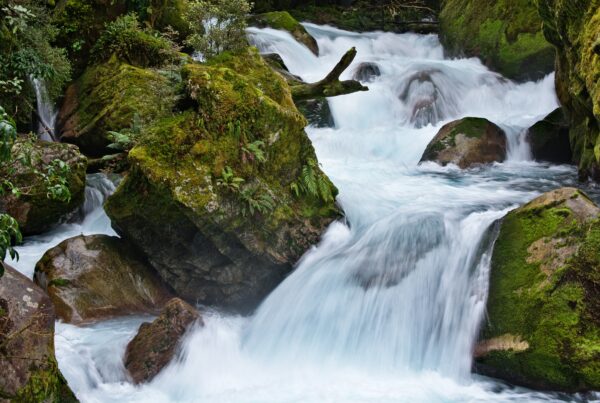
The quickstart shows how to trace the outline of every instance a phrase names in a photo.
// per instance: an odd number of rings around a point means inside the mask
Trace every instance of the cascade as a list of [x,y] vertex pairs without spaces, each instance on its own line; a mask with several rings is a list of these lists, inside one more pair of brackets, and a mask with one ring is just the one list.
[[[377,64],[380,75],[369,78],[370,91],[329,99],[330,109],[336,123],[336,128],[306,128],[324,170],[340,190],[338,200],[347,218],[330,226],[320,244],[308,251],[285,281],[270,294],[252,317],[239,317],[207,309],[204,314],[205,326],[186,336],[179,360],[174,361],[151,382],[137,387],[129,382],[121,358],[126,345],[144,318],[124,318],[81,327],[57,323],[56,348],[59,367],[82,402],[295,402],[354,401],[367,402],[546,401],[559,399],[558,395],[515,388],[470,373],[472,349],[480,324],[484,320],[491,247],[494,238],[493,223],[513,208],[550,189],[574,183],[575,167],[533,163],[524,136],[524,130],[557,106],[552,74],[537,82],[517,84],[491,72],[476,59],[444,59],[442,47],[435,35],[376,33],[357,34],[321,26],[305,24],[320,46],[319,58],[280,30],[249,28],[249,39],[264,53],[279,53],[292,73],[312,82],[324,76],[347,49],[355,45],[359,54],[343,78],[350,79],[359,63]],[[508,137],[509,156],[503,163],[461,171],[453,166],[441,167],[433,163],[417,164],[426,146],[444,123],[466,116],[484,117],[503,127]],[[83,223],[64,225],[52,233],[30,240],[19,250],[23,257],[17,268],[30,275],[41,254],[60,240],[79,232],[113,233],[100,202],[114,187],[100,176],[87,194]]]
[[49,102],[47,90],[43,80],[32,77],[31,82],[35,91],[36,97],[36,103],[38,118],[38,135],[41,140],[50,141],[56,141],[55,132],[57,113],[56,108]]

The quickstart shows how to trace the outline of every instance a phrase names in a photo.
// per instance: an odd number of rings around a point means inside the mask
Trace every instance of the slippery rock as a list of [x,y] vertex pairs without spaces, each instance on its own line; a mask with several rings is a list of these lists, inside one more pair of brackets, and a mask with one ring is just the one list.
[[536,160],[557,163],[572,163],[572,155],[569,137],[569,124],[562,109],[558,108],[543,119],[528,129],[527,136],[527,140],[530,145],[531,151],[533,156]]
[[497,125],[483,118],[472,118],[468,117],[449,123],[442,127],[438,133],[428,145],[420,161],[434,161],[444,165],[451,163],[458,165],[462,169],[468,168],[476,164],[483,164],[503,161],[506,156],[506,137],[503,131]]
[[147,322],[141,325],[136,336],[129,342],[125,353],[124,364],[135,384],[149,381],[157,375],[175,356],[182,337],[194,324],[202,326],[203,322],[197,310],[190,305],[178,298],[173,298],[165,307],[158,318],[151,323]]
[[353,75],[353,79],[358,81],[365,82],[371,82],[377,77],[381,75],[380,67],[375,63],[369,62],[363,62],[358,65],[354,70]]
[[[159,120],[146,129],[140,142],[128,155],[132,169],[105,207],[116,231],[141,250],[166,283],[186,300],[248,312],[282,280],[305,251],[317,242],[325,228],[341,214],[333,201],[338,191],[319,168],[313,148],[304,130],[307,121],[297,110],[292,100],[289,87],[283,78],[268,67],[255,50],[250,49],[245,53],[225,56],[208,64],[190,64],[184,67],[183,74],[189,104],[195,107],[172,117]],[[318,191],[310,193],[303,183],[307,178],[318,183]]]
[[544,194],[504,217],[493,252],[487,310],[488,316],[481,333],[481,338],[475,350],[476,360],[475,368],[478,372],[529,387],[547,390],[583,391],[600,389],[600,351],[595,347],[600,345],[600,249],[600,208],[582,192],[574,188],[562,188]]
[[[13,145],[12,152],[13,156],[25,155],[32,164],[24,163],[21,158],[14,158],[14,163],[4,172],[0,171],[0,176],[9,180],[13,185],[21,190],[21,194],[17,196],[9,192],[0,196],[0,211],[5,212],[14,217],[19,224],[21,232],[25,235],[35,235],[47,230],[61,221],[67,220],[83,202],[85,189],[87,160],[74,145],[39,141],[32,143],[27,140],[20,139]],[[48,188],[51,184],[47,181],[50,170],[54,169],[55,160],[66,163],[69,169],[66,183],[71,195],[70,199],[63,201],[49,197]]]
[[55,306],[58,318],[68,323],[80,324],[128,314],[157,313],[172,295],[148,265],[133,251],[132,247],[119,238],[102,235],[80,236],[64,240],[57,246],[47,251],[36,265],[34,279],[37,284],[46,290]]
[[44,292],[30,280],[9,266],[4,264],[5,271],[0,280],[0,402],[76,402],[77,400],[59,371],[54,352],[54,331],[55,317],[52,302]]

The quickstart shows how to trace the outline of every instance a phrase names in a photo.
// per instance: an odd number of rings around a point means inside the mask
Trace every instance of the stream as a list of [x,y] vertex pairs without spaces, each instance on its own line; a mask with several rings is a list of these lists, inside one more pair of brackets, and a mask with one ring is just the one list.
[[[345,221],[331,224],[320,244],[308,251],[285,281],[271,293],[251,317],[230,316],[210,309],[204,310],[205,327],[191,331],[182,344],[181,355],[147,385],[135,386],[128,382],[121,359],[126,345],[146,316],[116,319],[81,328],[57,322],[55,342],[59,367],[81,402],[435,402],[584,401],[579,396],[531,391],[470,373],[472,349],[485,314],[491,248],[494,240],[494,223],[512,209],[549,190],[563,186],[579,186],[575,166],[533,163],[525,138],[525,129],[558,107],[552,74],[537,82],[517,84],[489,71],[478,59],[445,59],[437,35],[377,33],[358,34],[306,23],[307,30],[317,39],[322,54],[318,58],[286,33],[270,29],[248,28],[249,39],[264,53],[279,53],[291,72],[310,82],[322,78],[352,45],[359,51],[355,62],[341,78],[349,79],[362,62],[376,63],[381,74],[367,83],[371,91],[329,99],[334,128],[307,128],[322,167],[339,189],[338,201],[346,213]],[[418,164],[424,149],[444,123],[466,116],[486,117],[507,132],[509,150],[506,162],[466,170],[430,163]],[[62,240],[81,233],[115,234],[101,204],[115,187],[104,175],[91,175],[79,222],[61,225],[49,233],[28,239],[18,250],[22,260],[11,264],[31,278],[35,264],[45,251]],[[598,190],[585,188],[597,200]]]

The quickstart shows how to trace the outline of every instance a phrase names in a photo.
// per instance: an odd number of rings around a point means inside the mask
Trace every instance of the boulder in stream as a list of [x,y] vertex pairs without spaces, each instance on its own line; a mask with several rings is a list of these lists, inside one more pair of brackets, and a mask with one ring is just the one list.
[[[19,189],[21,194],[17,196],[9,192],[0,196],[0,212],[6,212],[18,221],[21,232],[25,235],[32,235],[42,233],[62,221],[69,219],[83,202],[85,189],[87,160],[79,151],[76,146],[65,144],[41,141],[33,142],[27,139],[18,139],[13,146],[12,153],[15,158],[13,164],[5,167],[5,171],[0,171],[0,177],[8,179],[15,187]],[[66,163],[68,170],[66,177],[66,185],[70,192],[70,197],[67,201],[53,198],[49,192],[49,187],[53,186],[51,171],[60,170],[58,164]]]
[[481,373],[533,388],[574,392],[600,389],[600,242],[600,208],[581,191],[574,188],[562,188],[544,194],[522,207],[512,211],[502,221],[498,238],[493,251],[487,312],[488,316],[481,333],[481,339],[476,349],[476,370]]
[[66,240],[46,252],[36,266],[34,277],[35,282],[47,291],[55,306],[58,318],[68,323],[80,324],[130,314],[157,313],[171,297],[171,293],[154,272],[135,252],[131,245],[118,238],[105,235],[97,235],[85,236],[81,235]]
[[175,298],[168,302],[158,318],[151,323],[147,322],[141,325],[136,335],[127,346],[124,359],[124,364],[132,379],[136,384],[149,381],[157,375],[175,356],[181,340],[188,330],[195,324],[202,326],[203,322],[199,313],[195,308],[178,298]]
[[569,136],[569,124],[565,116],[562,108],[558,108],[528,129],[527,138],[531,148],[532,155],[536,160],[557,163],[571,163],[573,159]]
[[206,64],[188,64],[183,70],[188,103],[194,106],[182,113],[156,121],[145,129],[140,142],[129,154],[131,170],[116,192],[107,201],[105,208],[117,232],[141,250],[166,283],[173,287],[179,296],[189,301],[249,312],[289,273],[302,254],[319,241],[321,234],[329,224],[341,215],[334,201],[337,190],[320,168],[312,145],[304,130],[306,121],[296,108],[286,81],[265,63],[256,50],[249,49],[239,55],[225,54]]
[[476,165],[503,161],[506,157],[507,149],[506,136],[501,128],[484,118],[467,117],[456,121],[451,122],[442,127],[438,133],[428,145],[420,161],[434,161],[444,165],[452,163],[463,169]]
[[358,65],[354,70],[353,75],[353,79],[358,81],[365,82],[370,82],[381,75],[380,67],[375,63],[371,62],[363,62]]
[[27,278],[8,265],[4,265],[4,274],[0,279],[0,402],[73,402],[77,401],[58,368],[54,350],[54,332],[55,318],[53,305],[46,293]]

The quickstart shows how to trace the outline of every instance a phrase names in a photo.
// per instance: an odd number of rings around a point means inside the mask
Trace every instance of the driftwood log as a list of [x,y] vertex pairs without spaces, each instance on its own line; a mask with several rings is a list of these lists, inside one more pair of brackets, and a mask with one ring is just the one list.
[[283,75],[290,85],[294,101],[299,101],[344,95],[360,91],[367,91],[369,87],[363,86],[359,81],[353,80],[339,81],[341,75],[350,65],[356,56],[357,52],[353,46],[341,59],[329,74],[323,79],[314,83],[305,83],[288,73]]

